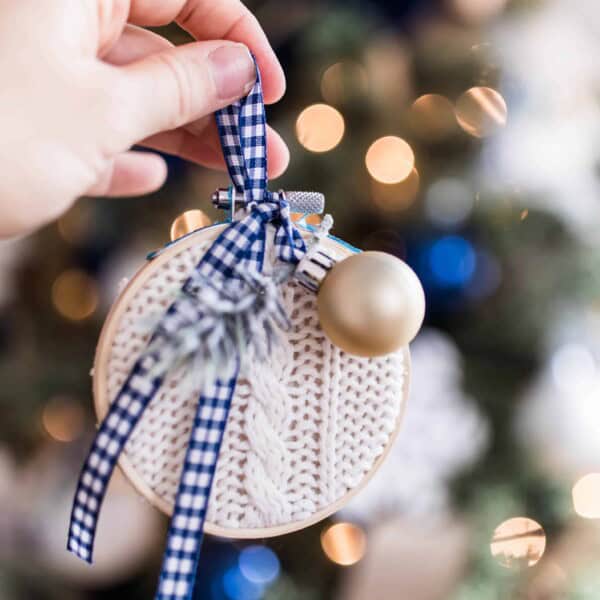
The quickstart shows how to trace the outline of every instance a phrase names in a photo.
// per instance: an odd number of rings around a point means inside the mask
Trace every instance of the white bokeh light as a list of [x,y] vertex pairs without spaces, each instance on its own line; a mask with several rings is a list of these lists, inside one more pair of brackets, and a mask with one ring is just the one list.
[[582,472],[600,470],[600,373],[597,367],[600,350],[600,317],[595,310],[577,306],[563,310],[548,332],[549,351],[546,364],[530,387],[526,390],[519,409],[515,415],[515,429],[522,444],[533,451],[542,466],[569,477],[580,476]]
[[459,179],[447,177],[439,179],[430,186],[426,194],[426,204],[425,202],[426,213],[431,222],[440,227],[454,227],[458,226],[468,219],[474,207],[474,194],[464,182]]
[[580,393],[590,389],[597,382],[598,374],[594,358],[590,350],[582,344],[568,343],[556,350],[552,356],[551,361],[551,368],[554,381],[557,387],[561,390],[567,393],[576,392]]

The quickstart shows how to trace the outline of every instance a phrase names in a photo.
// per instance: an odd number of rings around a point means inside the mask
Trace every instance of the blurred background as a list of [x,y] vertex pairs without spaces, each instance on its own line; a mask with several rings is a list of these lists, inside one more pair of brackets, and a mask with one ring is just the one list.
[[[405,259],[421,277],[428,301],[426,326],[413,345],[413,386],[401,434],[383,468],[350,505],[326,522],[282,538],[239,543],[207,537],[201,559],[197,598],[209,600],[513,600],[596,599],[600,597],[600,450],[600,206],[598,202],[600,166],[600,6],[596,0],[447,0],[353,1],[267,0],[248,3],[267,31],[288,75],[288,92],[282,101],[269,109],[269,119],[291,146],[292,163],[275,187],[324,191],[337,235],[364,249],[383,250]],[[94,431],[90,371],[99,330],[121,282],[143,264],[147,252],[168,242],[172,222],[185,211],[202,210],[212,219],[222,218],[210,208],[210,192],[228,182],[225,176],[169,158],[170,178],[165,188],[151,197],[118,201],[81,201],[59,221],[29,238],[0,243],[0,600],[147,599],[153,597],[166,533],[167,519],[145,504],[121,475],[115,475],[100,523],[96,566],[86,567],[65,552],[68,513],[77,474]],[[180,30],[161,30],[178,43],[188,39]]]

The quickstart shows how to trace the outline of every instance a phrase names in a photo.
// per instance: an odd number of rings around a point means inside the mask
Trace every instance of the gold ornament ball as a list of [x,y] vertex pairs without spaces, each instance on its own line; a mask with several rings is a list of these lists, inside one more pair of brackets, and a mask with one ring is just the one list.
[[336,264],[321,284],[317,300],[320,325],[331,342],[347,353],[365,357],[381,356],[395,351],[409,343],[416,336],[423,322],[425,311],[425,296],[420,281],[410,267],[398,258],[383,252],[368,251],[356,254]]

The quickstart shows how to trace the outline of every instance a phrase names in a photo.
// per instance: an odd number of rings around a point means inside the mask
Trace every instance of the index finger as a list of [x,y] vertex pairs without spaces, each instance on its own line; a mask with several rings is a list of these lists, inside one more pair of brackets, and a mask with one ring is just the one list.
[[145,26],[160,26],[175,21],[198,41],[224,39],[245,44],[256,57],[262,78],[265,101],[269,103],[277,101],[285,92],[285,77],[281,66],[262,28],[252,13],[238,0],[131,0],[129,21],[134,24]]

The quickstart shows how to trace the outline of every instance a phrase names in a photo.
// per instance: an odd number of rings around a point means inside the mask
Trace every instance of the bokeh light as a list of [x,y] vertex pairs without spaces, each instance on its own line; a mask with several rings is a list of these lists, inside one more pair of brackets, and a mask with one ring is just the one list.
[[47,434],[56,441],[67,443],[73,441],[81,436],[83,432],[85,421],[85,417],[83,409],[79,403],[70,398],[62,396],[58,396],[49,400],[43,410],[42,415],[42,424]]
[[398,107],[405,104],[413,93],[413,59],[411,49],[403,38],[393,33],[384,34],[380,32],[378,36],[370,40],[364,54],[364,62],[368,74],[369,88],[369,99],[379,106],[380,110],[397,112]]
[[442,227],[455,227],[460,225],[468,219],[474,207],[474,195],[464,182],[458,179],[448,177],[439,179],[432,184],[427,191],[426,196],[425,205],[426,213],[433,224]]
[[600,473],[589,473],[578,480],[572,488],[572,495],[573,505],[576,513],[582,517],[589,519],[600,519]]
[[461,287],[469,283],[474,275],[477,261],[475,249],[467,239],[459,236],[446,236],[437,240],[432,244],[429,255],[429,267],[434,278],[439,285],[449,287]]
[[83,271],[78,269],[72,269],[64,272],[56,279],[53,285],[51,294],[53,303],[57,311],[65,318],[75,321],[83,320],[91,316],[96,310],[98,303],[98,291],[96,281]]
[[420,185],[420,177],[416,168],[402,181],[395,184],[383,184],[373,179],[371,186],[371,197],[374,204],[380,209],[387,212],[395,212],[404,210],[411,206],[415,200],[418,194]]
[[413,151],[410,145],[404,140],[395,136],[385,136],[372,143],[367,152],[365,160],[367,168],[371,176],[376,180],[382,183],[389,184],[393,184],[401,182],[409,176],[413,170],[415,165],[415,159]]
[[339,565],[346,566],[352,565],[360,561],[363,557],[366,551],[366,536],[363,530],[358,526],[351,523],[344,522],[332,525],[323,532],[321,536],[321,543],[323,550],[328,558],[333,562]]
[[229,600],[259,600],[263,597],[264,591],[264,585],[252,582],[245,577],[237,565],[230,568],[224,573],[222,582],[224,591],[226,596]]
[[413,103],[410,110],[411,125],[417,135],[423,139],[430,141],[437,141],[445,138],[457,130],[454,107],[450,100],[444,96],[437,94],[425,94],[416,99]]
[[473,87],[462,94],[456,102],[455,111],[457,121],[464,131],[475,137],[486,137],[493,134],[506,125],[507,119],[507,106],[502,96],[494,89],[487,87]]
[[534,566],[544,554],[546,545],[546,535],[540,524],[532,519],[521,517],[517,517],[506,520],[495,529],[490,546],[492,554],[502,566],[509,568],[519,566]]
[[243,576],[249,581],[256,584],[265,585],[271,583],[277,579],[280,571],[280,563],[278,557],[270,548],[264,546],[256,545],[245,548],[240,554],[238,561],[239,568]]
[[368,92],[368,76],[365,68],[361,65],[355,62],[349,61],[342,61],[334,64],[327,68],[323,74],[320,87],[323,98],[331,104],[338,104],[362,97]]
[[597,369],[594,357],[589,349],[585,345],[574,343],[568,343],[557,349],[552,356],[551,361],[551,371],[554,382],[558,389],[566,393],[583,392],[590,390],[597,382]]
[[340,112],[331,106],[324,104],[314,104],[303,110],[296,121],[296,131],[298,142],[309,151],[319,153],[331,150],[337,146],[343,138],[345,127],[344,120]]
[[501,13],[507,5],[507,0],[447,0],[447,4],[452,11],[466,23],[474,25],[482,23],[491,19]]
[[94,211],[90,205],[80,201],[76,204],[57,221],[57,228],[60,235],[65,241],[74,245],[79,245],[83,243],[88,239],[93,228],[94,218]]
[[201,210],[197,209],[193,209],[180,214],[173,222],[170,229],[170,237],[172,241],[176,240],[187,234],[212,224],[211,219]]

